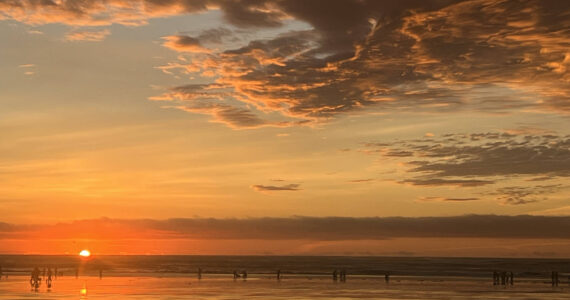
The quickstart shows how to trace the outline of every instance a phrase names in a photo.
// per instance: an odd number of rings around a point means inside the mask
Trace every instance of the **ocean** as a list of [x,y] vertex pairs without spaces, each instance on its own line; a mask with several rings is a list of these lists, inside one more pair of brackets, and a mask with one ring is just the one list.
[[[0,299],[215,299],[353,299],[357,298],[376,299],[570,299],[570,259],[472,258],[379,257],[283,256],[99,256],[83,259],[75,256],[0,255],[0,263],[3,275],[0,281]],[[32,289],[29,283],[30,274],[34,267],[50,269],[54,272],[57,266],[58,277],[53,279],[51,289],[44,283],[37,289]],[[512,272],[514,276],[513,285],[493,285],[493,271],[500,272]],[[346,272],[346,281],[333,280],[333,270]],[[559,273],[559,285],[553,288],[551,277],[553,270]],[[246,270],[247,278],[233,276],[234,271],[241,275]],[[282,279],[277,279],[278,269]],[[201,278],[197,277],[201,268]]]

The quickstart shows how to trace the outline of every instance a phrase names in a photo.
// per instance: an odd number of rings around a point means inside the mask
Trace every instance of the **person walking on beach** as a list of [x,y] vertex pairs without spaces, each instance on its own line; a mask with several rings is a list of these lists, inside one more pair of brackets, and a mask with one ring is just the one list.
[[2,278],[3,274],[2,270],[2,266],[0,264],[0,281]]
[[278,281],[281,280],[281,270],[277,270],[277,279]]
[[242,276],[243,280],[246,280],[248,275],[246,270],[245,269],[242,273]]
[[47,275],[46,284],[48,289],[51,288],[52,282],[52,273],[51,268],[48,268]]
[[338,277],[338,274],[336,269],[335,269],[332,274],[333,280],[333,281],[337,281]]
[[240,277],[240,276],[237,271],[238,270],[234,270],[233,272],[233,276],[234,280]]
[[202,270],[199,266],[198,271],[197,275],[199,280],[200,279],[202,278]]

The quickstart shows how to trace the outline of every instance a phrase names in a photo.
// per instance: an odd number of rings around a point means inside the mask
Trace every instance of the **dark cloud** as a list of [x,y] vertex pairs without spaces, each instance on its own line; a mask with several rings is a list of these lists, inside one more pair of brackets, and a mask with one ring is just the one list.
[[[213,54],[203,61],[216,62],[203,69],[216,74],[220,81],[232,88],[231,97],[256,105],[267,111],[276,111],[288,117],[312,121],[322,121],[341,113],[364,109],[446,112],[462,110],[505,113],[523,110],[555,111],[567,114],[570,97],[568,91],[570,79],[566,70],[570,63],[570,57],[566,51],[569,41],[568,24],[545,21],[550,18],[560,20],[570,10],[541,1],[512,1],[473,0],[469,1],[406,1],[396,4],[379,1],[313,1],[309,4],[296,1],[255,1],[248,5],[241,3],[222,6],[229,22],[238,26],[278,26],[280,21],[279,13],[307,22],[314,28],[308,31],[288,33],[269,40],[255,41],[244,47]],[[262,16],[253,16],[250,12],[261,13],[259,7],[266,7]],[[237,15],[248,16],[248,20],[241,20]],[[322,14],[322,7],[327,7],[327,14]]]
[[451,185],[465,187],[473,187],[486,185],[495,183],[492,181],[486,180],[452,179],[428,178],[429,179],[415,178],[414,179],[404,180],[400,183],[408,183],[413,185],[424,186],[434,186]]
[[497,199],[501,201],[503,204],[510,205],[520,205],[532,203],[542,201],[547,199],[547,195],[557,192],[566,187],[560,184],[555,184],[553,185],[522,186],[516,186],[504,187],[497,189],[496,193],[491,193],[491,195],[497,195]]
[[[426,182],[430,184],[429,180],[456,177],[481,177],[519,175],[559,177],[570,177],[570,136],[544,135],[516,135],[505,133],[490,132],[488,133],[456,134],[446,135],[439,139],[430,138],[415,140],[398,141],[391,143],[365,143],[366,148],[388,156],[398,156],[409,158],[410,173],[426,174],[427,179],[418,176],[418,183]],[[392,154],[405,152],[405,156]]]
[[[374,217],[368,218],[334,217],[253,218],[249,219],[202,219],[134,220],[102,219],[75,221],[68,223],[28,225],[0,225],[0,239],[16,238],[21,239],[37,238],[38,233],[45,239],[88,238],[108,239],[117,238],[153,238],[158,239],[181,238],[214,240],[221,239],[310,240],[373,240],[408,237],[427,238],[503,238],[570,239],[570,232],[566,230],[554,230],[570,227],[570,217],[538,216],[527,216],[468,215],[449,217]],[[106,228],[103,233],[96,228]]]
[[358,179],[350,180],[347,182],[354,183],[362,183],[374,181],[374,179],[370,178],[366,178],[368,179]]
[[[332,1],[271,0],[237,1],[210,0],[194,1],[120,0],[52,1],[21,0],[0,2],[2,17],[32,24],[54,23],[97,26],[113,24],[142,25],[150,18],[196,13],[215,8],[219,9],[227,23],[234,27],[252,29],[281,27],[290,19],[304,22],[310,26],[309,30],[287,32],[274,37],[251,41],[247,45],[234,49],[208,49],[202,43],[216,43],[231,34],[225,29],[213,29],[194,36],[167,36],[164,45],[174,50],[198,54],[186,63],[179,63],[163,67],[205,76],[226,87],[218,96],[229,103],[237,101],[253,105],[261,112],[279,114],[293,124],[305,124],[325,121],[339,114],[370,109],[385,111],[440,112],[472,111],[502,113],[525,111],[565,114],[570,113],[570,55],[567,50],[570,44],[569,6],[564,1],[542,0],[432,0],[380,1],[344,0]],[[203,89],[190,92],[202,95]]]
[[288,184],[286,185],[279,186],[265,185],[253,185],[252,188],[257,191],[297,191],[301,190],[299,184]]
[[514,205],[531,203],[547,199],[546,195],[555,193],[567,187],[559,184],[531,186],[531,182],[556,180],[570,177],[570,136],[559,136],[552,132],[545,132],[541,135],[528,135],[528,129],[508,132],[495,132],[464,134],[446,134],[439,137],[427,137],[423,139],[407,140],[398,140],[391,143],[365,143],[363,151],[367,153],[379,154],[392,159],[405,160],[409,177],[398,181],[399,183],[430,187],[452,185],[462,187],[494,188],[498,182],[505,182],[513,185],[516,179],[524,180],[521,186],[498,187],[494,192],[481,191],[477,193],[493,196],[502,203]]
[[202,46],[199,40],[195,38],[188,36],[180,35],[175,36],[169,36],[163,37],[164,41],[163,46],[176,51],[179,52],[205,53],[211,52],[210,50]]
[[436,197],[422,197],[417,200],[420,202],[458,202],[473,201],[482,200],[479,198],[454,198]]
[[196,38],[202,43],[213,43],[218,44],[222,43],[223,39],[234,36],[233,35],[233,31],[227,28],[222,27],[218,28],[215,28],[206,30],[201,32]]

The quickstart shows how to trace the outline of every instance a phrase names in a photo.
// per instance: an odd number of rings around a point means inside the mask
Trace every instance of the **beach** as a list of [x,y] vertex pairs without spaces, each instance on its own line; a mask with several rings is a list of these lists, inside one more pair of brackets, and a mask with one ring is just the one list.
[[[74,257],[60,256],[0,256],[4,264],[4,274],[13,273],[0,281],[0,299],[118,299],[228,299],[352,299],[356,298],[379,299],[566,299],[570,296],[570,285],[565,275],[560,277],[560,284],[556,287],[552,286],[548,272],[540,270],[556,265],[562,274],[567,274],[569,260],[457,258],[317,257],[292,257],[250,256],[246,257],[186,256],[125,256],[101,257],[85,263]],[[64,275],[54,279],[52,287],[48,289],[44,282],[37,290],[30,289],[29,276],[23,272],[27,266],[24,261],[30,263],[55,261],[60,263],[60,270],[64,270]],[[513,285],[493,285],[492,274],[486,271],[493,265],[514,269],[515,279]],[[333,280],[329,268],[335,262],[348,273],[346,282]],[[229,270],[234,269],[242,272],[249,263],[247,279],[234,278]],[[277,281],[276,272],[270,269],[271,265],[289,266],[281,269],[282,279]],[[71,267],[73,263],[83,263],[83,268],[76,278]],[[192,266],[201,262],[204,274],[200,280]],[[104,264],[106,268],[100,278],[97,269]],[[15,261],[26,266],[15,269]],[[382,272],[390,274],[389,283]],[[386,266],[390,271],[378,269],[382,265]],[[529,269],[524,273],[521,268]]]

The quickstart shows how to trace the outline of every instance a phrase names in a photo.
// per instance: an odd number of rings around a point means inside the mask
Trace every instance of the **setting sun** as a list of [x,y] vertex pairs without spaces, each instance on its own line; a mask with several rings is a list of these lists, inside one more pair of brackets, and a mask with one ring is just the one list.
[[89,250],[82,250],[81,252],[80,250],[79,256],[85,257],[89,257],[91,254]]

